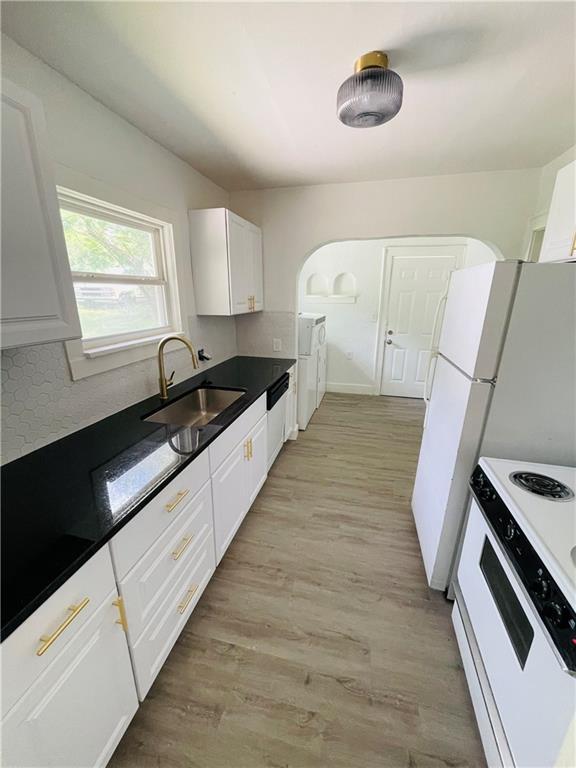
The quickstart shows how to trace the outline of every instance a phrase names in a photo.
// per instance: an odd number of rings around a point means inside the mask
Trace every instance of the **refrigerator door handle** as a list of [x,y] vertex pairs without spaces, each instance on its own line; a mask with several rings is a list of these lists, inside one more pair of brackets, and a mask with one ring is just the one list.
[[446,304],[448,296],[447,291],[440,299],[437,306],[434,318],[431,340],[431,351],[436,354],[439,341],[439,332],[441,329],[442,322],[438,322],[443,318],[443,310]]
[[[424,400],[427,407],[430,401],[436,368],[436,361],[439,354],[435,351],[431,351],[426,375],[424,385]],[[432,370],[433,363],[434,363],[433,372],[432,376],[430,375]]]

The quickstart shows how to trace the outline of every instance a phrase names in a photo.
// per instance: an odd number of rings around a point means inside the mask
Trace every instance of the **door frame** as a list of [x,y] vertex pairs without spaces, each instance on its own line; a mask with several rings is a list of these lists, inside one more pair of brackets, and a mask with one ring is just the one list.
[[[461,243],[454,242],[455,238],[430,237],[428,238],[422,237],[418,243],[388,243],[383,249],[383,254],[381,278],[380,305],[378,315],[378,323],[376,347],[374,395],[381,395],[385,358],[386,347],[385,343],[389,317],[391,281],[393,267],[395,259],[406,259],[419,257],[391,253],[390,249],[442,246],[460,248],[460,253],[456,254],[456,269],[461,269],[465,265],[466,247],[465,241]],[[438,254],[438,256],[429,256],[424,258],[446,258],[446,254]]]

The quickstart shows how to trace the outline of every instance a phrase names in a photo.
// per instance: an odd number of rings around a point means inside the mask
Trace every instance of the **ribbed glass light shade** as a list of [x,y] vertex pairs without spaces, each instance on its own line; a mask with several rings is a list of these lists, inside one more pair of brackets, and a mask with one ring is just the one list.
[[361,128],[378,126],[392,119],[399,111],[402,105],[403,87],[402,79],[395,71],[378,67],[372,67],[362,70],[349,77],[339,88],[337,96],[337,113],[340,120],[348,126]]

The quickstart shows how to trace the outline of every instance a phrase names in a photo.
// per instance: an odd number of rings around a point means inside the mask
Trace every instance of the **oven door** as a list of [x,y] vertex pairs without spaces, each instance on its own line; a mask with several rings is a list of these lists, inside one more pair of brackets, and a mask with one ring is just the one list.
[[505,556],[476,502],[472,502],[458,570],[458,583],[498,712],[516,765],[523,768],[555,765],[573,717],[576,692],[576,680],[562,670],[550,646],[549,641]]

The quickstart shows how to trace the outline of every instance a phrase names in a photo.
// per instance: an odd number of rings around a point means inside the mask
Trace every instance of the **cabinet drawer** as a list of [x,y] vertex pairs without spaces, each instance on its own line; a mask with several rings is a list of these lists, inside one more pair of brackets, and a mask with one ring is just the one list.
[[42,676],[36,681],[10,711],[2,722],[2,764],[10,768],[37,766],[44,768],[74,768],[106,765],[138,707],[137,695],[124,631],[117,621],[118,613],[113,604],[116,594],[115,590],[107,595],[104,601],[64,650],[59,653]]
[[120,591],[124,599],[128,622],[130,641],[134,643],[173,585],[194,557],[208,533],[212,536],[212,498],[210,481],[209,480],[173,523],[120,583]]
[[211,529],[199,547],[195,556],[189,564],[135,644],[131,645],[133,663],[140,700],[144,699],[158,673],[215,570],[213,534]]
[[121,530],[110,542],[110,546],[117,579],[122,580],[130,570],[163,533],[178,517],[186,512],[195,495],[209,478],[209,459],[206,451],[189,465],[167,486],[138,513],[136,517]]
[[232,424],[227,428],[225,432],[212,443],[209,448],[211,473],[213,474],[220,465],[237,445],[240,441],[244,439],[250,431],[256,424],[262,416],[266,414],[266,394],[264,394],[251,406]]
[[[2,693],[2,713],[7,712],[33,683],[71,642],[80,630],[93,615],[112,590],[117,590],[108,547],[103,547],[49,598],[3,642],[1,647],[3,680]],[[53,637],[58,634],[50,645],[41,641],[41,637]],[[44,653],[37,655],[45,647]]]

